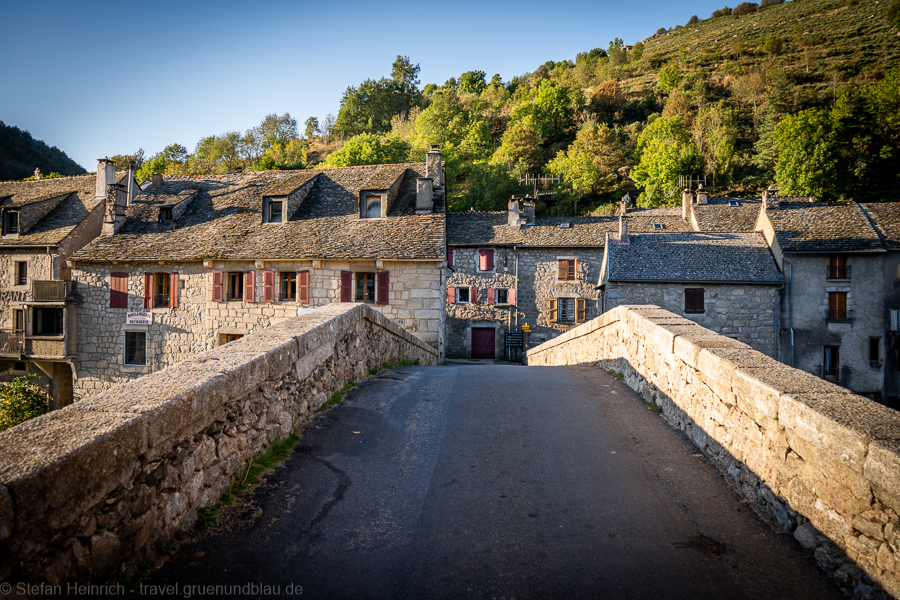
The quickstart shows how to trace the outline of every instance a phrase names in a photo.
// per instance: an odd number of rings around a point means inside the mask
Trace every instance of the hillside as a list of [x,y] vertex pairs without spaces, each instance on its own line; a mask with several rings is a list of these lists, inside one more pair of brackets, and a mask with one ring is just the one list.
[[15,180],[33,176],[35,168],[39,168],[44,176],[54,172],[63,175],[78,175],[88,172],[68,157],[64,152],[55,147],[50,147],[42,141],[34,139],[29,132],[21,130],[16,127],[7,125],[0,121],[0,180]]

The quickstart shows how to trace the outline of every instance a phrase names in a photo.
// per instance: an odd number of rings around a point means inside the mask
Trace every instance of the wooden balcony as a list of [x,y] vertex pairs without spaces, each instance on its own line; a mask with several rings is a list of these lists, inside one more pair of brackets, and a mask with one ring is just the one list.
[[47,337],[28,337],[25,341],[25,354],[29,357],[63,357],[68,355],[66,337],[64,336],[49,336]]
[[32,297],[34,302],[64,302],[69,300],[74,289],[74,282],[68,281],[56,280],[44,281],[36,280],[32,282]]

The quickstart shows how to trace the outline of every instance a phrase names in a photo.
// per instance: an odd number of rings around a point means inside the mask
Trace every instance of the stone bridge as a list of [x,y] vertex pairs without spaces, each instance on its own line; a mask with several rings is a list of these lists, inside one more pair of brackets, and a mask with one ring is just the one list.
[[[63,585],[72,581],[100,581],[153,556],[158,545],[195,523],[198,509],[212,506],[252,455],[306,423],[333,392],[379,365],[405,360],[431,366],[439,360],[433,349],[364,305],[331,305],[270,328],[0,434],[0,582],[24,581]],[[693,441],[754,505],[807,548],[845,586],[859,595],[876,594],[872,581],[897,598],[900,533],[900,416],[895,412],[770,359],[741,344],[656,307],[619,307],[529,352],[530,365],[569,365],[574,372],[590,367],[568,391],[579,388],[572,404],[581,415],[610,392],[599,367],[624,374],[624,381]],[[540,370],[506,367],[505,373],[485,371],[486,379],[442,376],[441,383],[403,391],[427,415],[438,415],[457,396],[470,431],[484,438],[475,455],[493,449],[493,439],[505,438],[506,459],[484,460],[484,469],[469,472],[469,457],[419,422],[410,426],[418,445],[394,454],[378,446],[397,432],[394,424],[368,444],[388,461],[374,472],[399,470],[396,478],[359,497],[358,511],[345,509],[347,519],[362,519],[366,508],[385,494],[406,498],[385,512],[411,526],[440,525],[423,542],[426,549],[472,525],[494,531],[495,537],[475,544],[490,562],[491,550],[545,544],[551,553],[526,569],[516,561],[485,567],[481,558],[471,565],[494,580],[547,571],[557,578],[531,590],[576,592],[569,579],[585,575],[549,558],[557,552],[581,560],[572,543],[598,543],[607,559],[630,562],[630,567],[588,580],[615,583],[618,575],[657,593],[676,581],[692,582],[696,563],[678,562],[687,571],[666,577],[643,572],[629,547],[660,557],[653,545],[626,546],[608,555],[603,535],[566,532],[568,505],[596,505],[587,490],[603,490],[625,512],[634,503],[620,500],[646,496],[647,482],[638,482],[639,491],[603,488],[605,480],[625,481],[598,458],[629,440],[608,440],[595,450],[596,437],[623,433],[587,430],[609,426],[588,416],[562,421],[549,403],[566,380],[560,369],[551,384]],[[523,511],[535,503],[562,506],[561,530],[534,527],[539,510],[508,530],[497,528],[507,510],[477,509],[476,496],[498,487],[500,479],[535,465],[566,484],[536,489],[537,496],[515,500]],[[380,407],[337,413],[346,421],[323,440],[347,439],[346,456],[358,456],[367,446],[356,435],[372,427]],[[438,444],[459,470],[443,473],[461,505],[449,515],[427,508],[426,495],[437,506],[445,500],[434,492]],[[509,445],[520,438],[526,449],[542,425],[509,420],[531,412],[551,432],[538,438],[578,459],[547,464],[548,456]],[[672,469],[692,469],[690,458],[647,459],[658,463],[657,477],[672,477]],[[397,558],[393,556],[349,570],[361,578]],[[446,580],[425,595],[450,595],[468,589]],[[398,389],[374,387],[376,402],[388,407]],[[656,531],[665,540],[677,514],[669,510]],[[630,405],[612,403],[602,409],[612,420]],[[721,597],[745,597],[746,593],[725,587]],[[524,589],[509,587],[475,588],[485,593]],[[408,531],[384,539],[416,538]],[[622,457],[623,464],[639,465],[641,459]],[[567,486],[584,493],[559,496]],[[417,510],[401,518],[420,495]],[[635,597],[620,589],[609,597]],[[453,552],[434,560],[451,561]]]

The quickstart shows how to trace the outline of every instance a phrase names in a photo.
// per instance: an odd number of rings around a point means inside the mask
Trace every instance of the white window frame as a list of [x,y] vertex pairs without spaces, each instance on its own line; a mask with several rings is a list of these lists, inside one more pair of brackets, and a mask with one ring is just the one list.
[[[264,222],[267,223],[283,224],[286,219],[286,201],[282,199],[274,199],[268,198],[265,200],[264,211]],[[281,204],[281,219],[278,221],[272,221],[272,206],[275,204]]]

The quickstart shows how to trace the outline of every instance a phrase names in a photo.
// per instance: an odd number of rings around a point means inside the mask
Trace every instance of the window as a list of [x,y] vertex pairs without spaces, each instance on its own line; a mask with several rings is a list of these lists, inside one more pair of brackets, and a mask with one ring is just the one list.
[[110,308],[127,308],[128,277],[127,273],[117,272],[119,273],[111,273],[110,300]]
[[146,366],[146,358],[146,332],[140,331],[125,331],[125,348],[124,365]]
[[827,275],[827,279],[850,279],[850,270],[846,263],[846,256],[838,255],[831,255]]
[[[890,331],[893,333],[900,332],[900,310],[896,309],[890,309]],[[897,364],[900,365],[900,363]]]
[[470,302],[470,291],[468,287],[456,287],[456,303],[464,304]]
[[573,322],[580,323],[585,321],[586,307],[585,299],[581,298],[554,298],[549,300],[549,321],[568,323]]
[[291,301],[297,298],[297,273],[293,272],[282,272],[280,275],[280,299],[283,301]]
[[576,259],[560,259],[558,262],[558,279],[561,281],[574,281],[576,278]]
[[25,326],[24,317],[24,310],[18,309],[13,309],[13,328],[17,331],[24,331]]
[[494,250],[490,249],[480,249],[479,252],[479,271],[494,271]]
[[828,292],[828,297],[829,307],[826,314],[826,319],[833,321],[847,321],[852,319],[852,312],[847,310],[847,292]]
[[729,200],[729,206],[732,207],[737,207],[739,206],[739,202],[735,200]]
[[227,272],[227,294],[226,298],[229,300],[243,300],[243,294],[244,272]]
[[264,217],[264,222],[275,223],[279,223],[283,222],[283,210],[284,204],[282,201],[268,200],[266,202],[266,209]]
[[508,289],[496,289],[495,293],[497,298],[495,298],[496,304],[501,305],[506,305],[508,302]]
[[881,337],[869,337],[869,361],[872,366],[878,366],[880,363],[880,345]]
[[160,209],[158,223],[170,222],[173,220],[173,216],[172,207],[161,207]]
[[3,212],[3,235],[17,235],[19,232],[19,214],[18,210],[8,210]]
[[153,278],[153,307],[168,307],[170,300],[170,278],[169,273],[154,273]]
[[654,230],[662,230],[666,227],[663,224],[655,223],[653,225]]
[[558,322],[575,321],[575,298],[560,298],[558,301]]
[[244,337],[244,334],[231,333],[229,334],[220,334],[220,345],[226,344],[235,341]]
[[35,307],[33,310],[34,323],[33,321],[33,335],[38,336],[56,336],[63,335],[64,331],[63,326],[63,308]]
[[363,197],[362,216],[364,218],[380,218],[382,215],[382,195],[367,195]]
[[825,346],[824,349],[822,373],[823,378],[840,384],[841,375],[839,363],[839,346]]
[[375,303],[375,273],[356,273],[356,301],[358,302]]
[[28,279],[28,275],[27,262],[21,261],[16,263],[16,285],[22,286],[23,285],[27,285]]
[[685,305],[684,312],[687,314],[701,314],[705,312],[704,301],[704,288],[694,289],[689,288],[685,290]]

